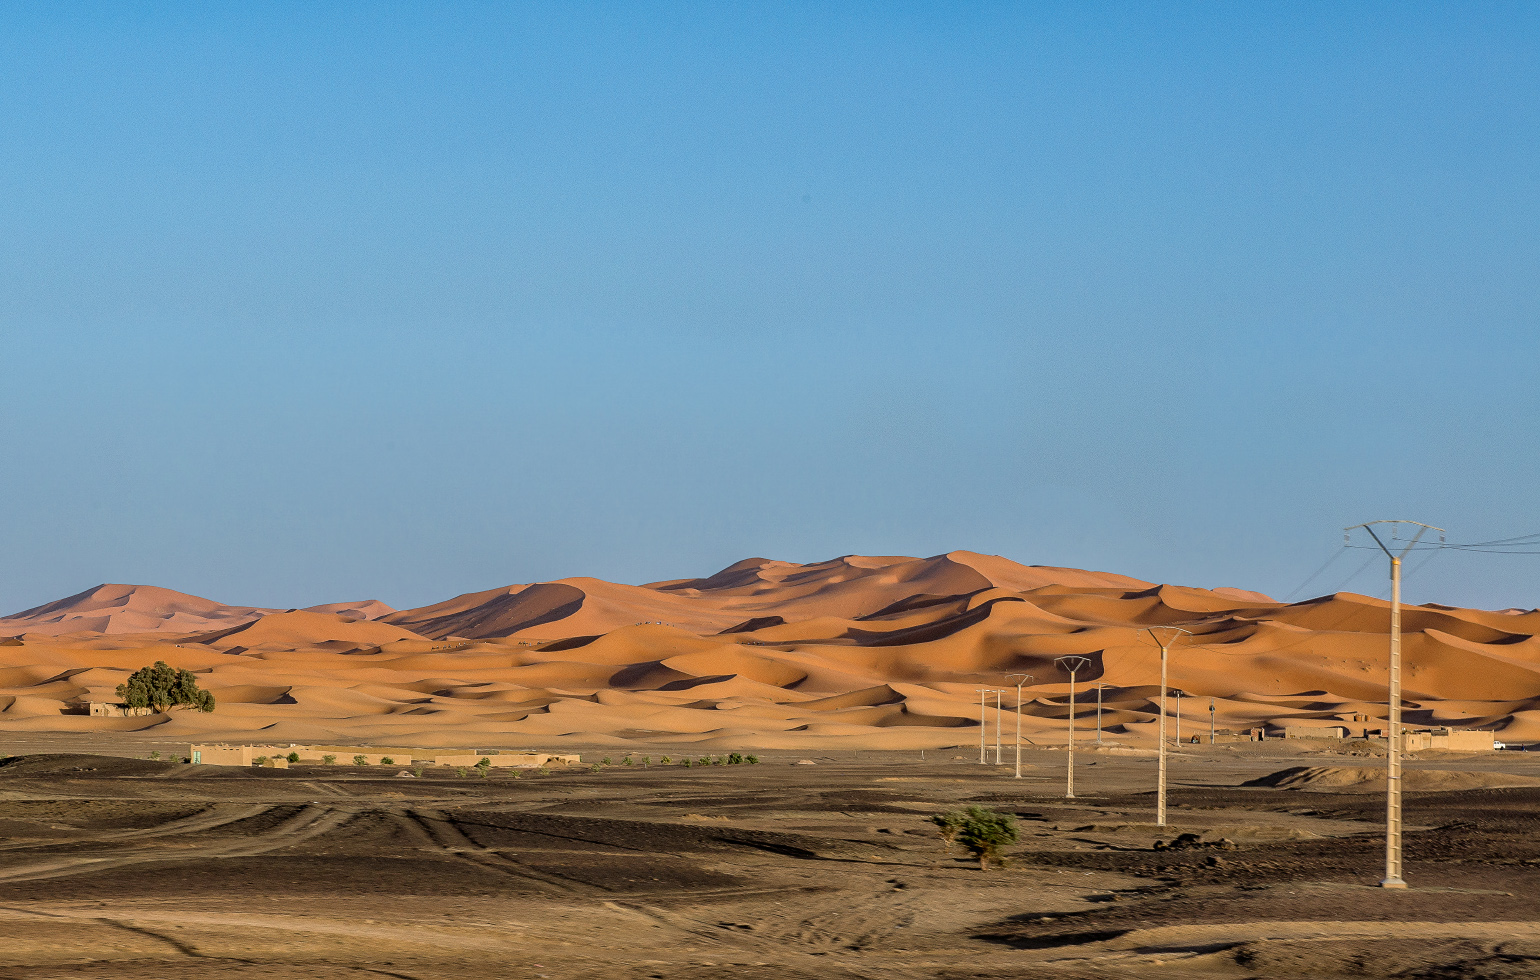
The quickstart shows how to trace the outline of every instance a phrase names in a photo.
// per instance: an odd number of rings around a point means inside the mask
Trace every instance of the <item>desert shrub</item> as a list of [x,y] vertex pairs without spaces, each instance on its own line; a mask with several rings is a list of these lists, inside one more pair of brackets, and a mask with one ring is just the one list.
[[682,767],[688,768],[692,766],[692,760],[688,758],[684,758],[682,761]]
[[423,776],[425,769],[421,764],[413,767],[413,771],[414,776],[419,777]]
[[258,766],[267,766],[269,762],[268,757],[264,756],[258,756],[253,759],[253,765]]
[[394,765],[394,761],[392,757],[381,757],[381,765]]
[[291,763],[296,763],[300,762],[300,755],[296,752],[290,752],[287,757],[287,761]]
[[467,777],[469,774],[469,770],[465,767],[457,767],[456,773],[460,777]]
[[328,766],[336,764],[337,757],[331,754],[327,754],[322,756],[322,764]]
[[744,757],[744,761],[748,764],[753,765],[757,765],[760,760],[756,755],[751,754]]
[[547,766],[540,766],[534,771],[541,775],[550,775],[551,769]]
[[660,759],[660,764],[665,765],[669,765],[673,762],[669,756],[665,755]]
[[160,760],[160,752],[157,750],[152,750],[149,755],[149,760]]
[[719,766],[724,764],[724,760],[719,757],[713,756],[709,758],[710,765]]
[[632,756],[628,755],[623,758],[622,763],[625,766],[629,766],[633,765],[633,761]]
[[649,756],[643,756],[641,759],[641,763],[644,768],[650,767],[651,757]]
[[483,778],[487,778],[492,766],[491,760],[486,757],[482,757],[475,765],[478,775]]
[[153,665],[135,671],[126,682],[116,687],[116,694],[129,708],[152,708],[157,711],[164,711],[174,706],[187,706],[206,712],[214,711],[215,701],[213,694],[198,688],[195,677],[190,671],[173,668],[160,660]]
[[944,840],[963,846],[973,854],[978,861],[981,869],[986,869],[991,862],[1000,863],[1000,850],[1007,845],[1015,843],[1019,838],[1015,817],[976,805],[971,805],[963,809],[934,816],[930,819],[939,827]]
[[601,772],[603,768],[600,764],[595,763],[590,766],[590,771],[596,773]]
[[600,764],[604,766],[608,766],[612,764],[612,761],[610,757],[605,757],[601,760]]
[[727,757],[726,763],[730,765],[738,765],[744,763],[744,758],[740,753],[734,752]]
[[361,754],[358,754],[353,757],[352,763],[356,766],[363,766],[367,765],[367,760],[365,756]]

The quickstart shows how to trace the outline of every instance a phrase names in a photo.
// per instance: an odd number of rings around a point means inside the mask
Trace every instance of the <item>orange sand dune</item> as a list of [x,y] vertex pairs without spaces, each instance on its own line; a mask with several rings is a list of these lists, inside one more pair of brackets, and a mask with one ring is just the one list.
[[[919,748],[971,743],[978,735],[980,687],[1007,688],[997,716],[992,696],[982,714],[1014,734],[1017,676],[1023,674],[1022,732],[1037,743],[1063,741],[1069,710],[1063,656],[1083,657],[1077,715],[1094,712],[1092,686],[1101,686],[1107,736],[1130,744],[1148,741],[1157,712],[1160,655],[1148,629],[1178,625],[1195,636],[1172,635],[1169,684],[1201,702],[1184,710],[1205,715],[1211,698],[1220,727],[1336,722],[1385,715],[1388,603],[1347,593],[1285,605],[1253,591],[1156,584],[1108,573],[1018,564],[1003,558],[959,551],[928,558],[847,556],[808,565],[750,558],[709,576],[634,586],[581,577],[496,588],[397,613],[378,603],[337,603],[289,611],[230,606],[151,586],[104,586],[0,620],[0,690],[0,724],[27,731],[155,730],[166,737],[366,741],[429,746],[550,743],[554,740],[738,747]],[[1415,724],[1497,728],[1508,741],[1540,739],[1540,612],[1410,606],[1404,612],[1406,717]],[[106,718],[60,714],[68,700],[108,700],[129,671],[159,659],[193,671],[220,702],[216,712]]]
[[[183,633],[243,624],[279,611],[260,607],[232,606],[158,587],[115,584],[104,584],[77,594],[0,619],[0,636],[88,633],[105,634],[164,632]],[[375,619],[393,612],[392,608],[374,600],[351,603],[335,603],[311,607],[308,611],[345,615],[355,619]]]

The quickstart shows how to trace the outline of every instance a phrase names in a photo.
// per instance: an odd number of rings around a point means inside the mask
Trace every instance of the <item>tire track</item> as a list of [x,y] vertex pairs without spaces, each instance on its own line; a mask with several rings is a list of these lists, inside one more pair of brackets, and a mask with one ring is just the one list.
[[307,805],[288,820],[249,839],[178,851],[173,854],[158,850],[108,856],[73,856],[0,870],[0,882],[26,882],[110,870],[139,864],[163,862],[167,860],[214,859],[255,856],[295,844],[340,828],[358,815],[354,812]]
[[539,882],[569,894],[586,896],[604,894],[603,890],[551,873],[532,868],[496,850],[481,846],[470,839],[442,811],[420,810],[407,810],[405,816],[416,822],[431,839],[438,850],[450,853],[463,860],[486,869],[517,877]]
[[[249,805],[215,804],[202,812],[151,827],[97,834],[90,838],[89,843],[125,841],[205,831],[259,816],[274,809],[276,805],[262,804]],[[48,843],[29,842],[25,841],[0,845],[0,852],[20,850],[44,851],[50,847],[63,846],[78,846],[81,841],[59,841]]]

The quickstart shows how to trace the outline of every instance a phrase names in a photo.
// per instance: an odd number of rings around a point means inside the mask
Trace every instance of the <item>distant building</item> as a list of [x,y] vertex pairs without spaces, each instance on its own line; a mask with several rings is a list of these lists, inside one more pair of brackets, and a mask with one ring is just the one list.
[[1283,731],[1283,737],[1290,739],[1306,738],[1323,739],[1341,739],[1347,736],[1347,728],[1340,726],[1284,726]]
[[154,713],[153,709],[148,707],[132,707],[119,703],[86,701],[80,700],[65,703],[60,713],[67,715],[84,715],[94,717],[130,717],[147,716]]
[[544,766],[562,767],[580,764],[580,756],[575,754],[553,754],[529,752],[477,751],[460,749],[440,750],[367,746],[322,745],[256,745],[194,744],[189,747],[188,757],[193,764],[229,766],[252,766],[255,759],[263,757],[287,769],[290,754],[297,755],[300,762],[323,763],[329,756],[336,765],[407,765],[474,766],[485,758],[492,767],[538,768]]

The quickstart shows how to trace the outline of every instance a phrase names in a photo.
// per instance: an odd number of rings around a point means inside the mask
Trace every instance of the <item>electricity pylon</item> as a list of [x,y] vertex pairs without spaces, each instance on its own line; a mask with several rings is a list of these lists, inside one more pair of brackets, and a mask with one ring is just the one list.
[[1158,744],[1157,825],[1162,826],[1166,825],[1167,749],[1166,726],[1166,708],[1169,641],[1163,642],[1154,630],[1161,629],[1172,630],[1192,636],[1192,631],[1176,627],[1152,627],[1145,629],[1158,644],[1161,652],[1160,665],[1161,669],[1158,732]]
[[[1386,871],[1380,887],[1403,890],[1407,885],[1402,876],[1401,735],[1401,590],[1402,560],[1428,530],[1438,531],[1443,542],[1444,529],[1412,521],[1396,520],[1382,520],[1347,528],[1344,532],[1345,544],[1354,529],[1364,529],[1390,560],[1390,575],[1392,582],[1392,597],[1389,644],[1389,712],[1387,733],[1389,750],[1387,792]],[[1399,553],[1393,553],[1375,532],[1374,525],[1409,525],[1418,529],[1413,537]],[[1394,533],[1400,529],[1392,527],[1392,542],[1398,544]]]
[[1016,683],[1017,695],[1015,713],[1016,711],[1015,767],[1015,778],[1021,779],[1021,725],[1022,687],[1025,681],[1032,680],[1035,675],[1029,674],[1011,674],[1008,678],[1020,678]]
[[1070,674],[1069,711],[1068,728],[1069,736],[1066,798],[1074,798],[1074,733],[1075,711],[1075,676],[1077,672],[1090,666],[1092,662],[1089,658],[1082,656],[1067,656],[1056,659],[1055,664]]
[[981,696],[980,701],[981,711],[980,753],[979,764],[987,764],[987,750],[986,746],[987,736],[987,713],[986,698],[991,689],[982,688],[977,689]]

